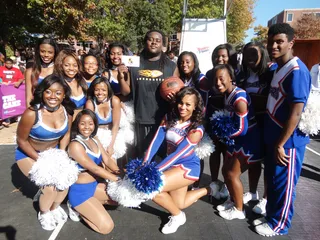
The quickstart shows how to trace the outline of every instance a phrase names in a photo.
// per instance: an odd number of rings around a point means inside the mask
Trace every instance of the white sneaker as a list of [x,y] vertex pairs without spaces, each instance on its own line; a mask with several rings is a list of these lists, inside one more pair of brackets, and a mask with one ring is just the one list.
[[234,201],[233,203],[229,197],[223,204],[218,205],[216,209],[220,212],[220,211],[224,211],[229,209],[233,207],[234,205]]
[[210,186],[211,189],[210,196],[216,198],[214,199],[220,200],[220,191],[219,193],[220,186],[218,181],[215,181],[211,183]]
[[244,193],[243,196],[243,204],[246,204],[250,201],[255,200],[259,200],[259,197],[258,192],[254,193],[250,192],[246,192],[248,193]]
[[257,214],[260,214],[265,216],[266,214],[266,209],[267,199],[263,198],[259,200],[259,203],[254,206],[252,210],[254,212]]
[[232,208],[222,211],[219,212],[219,215],[223,218],[228,220],[239,219],[245,219],[246,216],[244,211],[242,211],[238,210],[234,205]]
[[262,217],[262,218],[255,219],[252,223],[253,226],[258,226],[259,225],[267,222],[265,218],[266,217]]
[[72,221],[79,222],[81,219],[80,215],[77,211],[72,208],[70,203],[68,200],[67,204],[69,213],[69,217]]
[[279,235],[282,235],[272,230],[268,224],[269,223],[263,223],[255,227],[255,231],[260,235],[268,237],[271,237]]
[[168,223],[164,225],[164,227],[162,229],[162,233],[165,234],[170,234],[176,232],[178,228],[186,222],[186,217],[184,212],[182,210],[181,213],[179,215],[175,216],[169,216],[169,220],[170,219]]
[[51,211],[48,211],[48,212],[41,214],[39,211],[38,215],[38,219],[41,225],[41,226],[44,230],[51,231],[55,229],[57,225],[56,226],[56,222],[53,216]]
[[68,217],[68,216],[64,210],[61,206],[58,206],[57,208],[51,211],[52,214],[54,218],[57,223],[64,222],[66,222]]
[[229,197],[229,192],[226,185],[227,184],[223,184],[221,189],[219,193],[220,194],[220,198],[225,198]]

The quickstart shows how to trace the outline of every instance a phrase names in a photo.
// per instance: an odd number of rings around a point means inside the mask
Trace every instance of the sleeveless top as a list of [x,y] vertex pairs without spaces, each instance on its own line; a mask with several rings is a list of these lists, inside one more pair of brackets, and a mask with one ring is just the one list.
[[[99,153],[95,153],[89,149],[85,142],[81,138],[77,136],[76,138],[71,141],[76,141],[80,143],[84,148],[86,152],[86,153],[92,161],[98,165],[102,162],[102,156],[100,150],[100,148],[98,152]],[[87,170],[78,163],[77,162],[78,169],[82,172]],[[93,138],[91,138],[95,143],[98,147],[98,145],[97,141]]]
[[105,118],[100,115],[98,110],[98,106],[95,100],[93,100],[95,113],[98,120],[98,124],[101,125],[106,125],[112,123],[112,107],[110,103],[111,101],[110,99],[107,103],[109,104],[109,111],[106,117]]
[[109,82],[113,91],[115,95],[117,95],[121,94],[120,85],[117,79],[113,77],[111,70],[109,70]]
[[31,129],[29,135],[32,139],[43,141],[53,141],[58,139],[64,136],[68,131],[68,116],[66,111],[64,107],[63,108],[65,116],[65,120],[62,126],[58,129],[56,129],[49,127],[43,123],[41,110],[39,108],[39,104],[38,106],[37,104],[38,108],[36,111],[36,122]]
[[87,100],[86,96],[82,93],[81,95],[77,96],[78,97],[72,96],[70,97],[71,101],[75,103],[76,107],[76,109],[82,108],[85,104]]

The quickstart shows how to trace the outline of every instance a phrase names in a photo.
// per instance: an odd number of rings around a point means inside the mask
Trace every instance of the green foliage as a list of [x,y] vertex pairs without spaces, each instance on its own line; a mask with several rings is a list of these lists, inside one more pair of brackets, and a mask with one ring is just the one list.
[[268,36],[267,35],[268,31],[268,27],[265,27],[261,25],[257,25],[259,26],[254,27],[254,33],[255,37],[251,39],[253,40],[250,41],[262,42],[266,41]]
[[[120,41],[128,45],[135,51],[143,46],[143,38],[146,32],[151,29],[161,29],[166,35],[181,31],[183,0],[156,0],[151,2],[146,0],[5,0],[0,11],[0,32],[2,37],[6,42],[10,42],[12,46],[28,41],[32,41],[30,33],[36,33],[47,34],[66,39],[72,36],[80,40],[86,40],[89,36],[100,40],[104,39],[108,41]],[[240,43],[245,37],[245,32],[250,26],[253,21],[252,13],[255,0],[234,0],[227,21],[227,27],[228,41],[231,43]],[[222,18],[224,0],[188,0],[188,10],[186,16],[188,18]]]

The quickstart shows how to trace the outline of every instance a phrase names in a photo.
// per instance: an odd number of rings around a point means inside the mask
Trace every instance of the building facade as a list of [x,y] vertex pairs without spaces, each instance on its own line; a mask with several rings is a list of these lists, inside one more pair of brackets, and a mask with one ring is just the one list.
[[305,14],[309,14],[311,13],[318,17],[320,17],[320,8],[307,8],[305,9],[286,9],[281,12],[272,18],[268,21],[268,27],[276,23],[286,23],[290,24],[293,28],[295,28],[298,21],[304,13]]

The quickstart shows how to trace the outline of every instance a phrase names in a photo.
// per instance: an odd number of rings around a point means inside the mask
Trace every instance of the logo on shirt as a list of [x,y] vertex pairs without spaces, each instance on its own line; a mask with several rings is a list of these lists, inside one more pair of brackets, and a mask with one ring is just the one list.
[[163,73],[161,71],[157,70],[139,70],[139,75],[144,77],[151,78],[157,78],[163,75]]
[[277,100],[279,97],[279,91],[280,91],[279,87],[271,87],[270,90],[270,95]]

